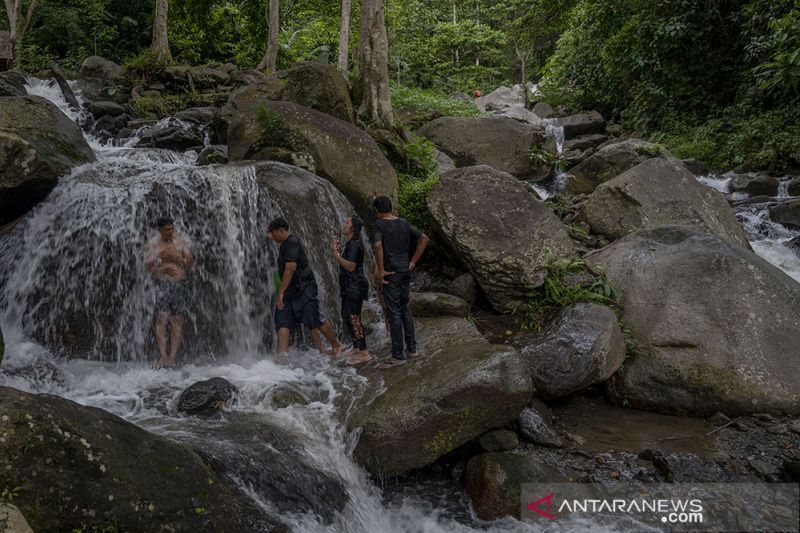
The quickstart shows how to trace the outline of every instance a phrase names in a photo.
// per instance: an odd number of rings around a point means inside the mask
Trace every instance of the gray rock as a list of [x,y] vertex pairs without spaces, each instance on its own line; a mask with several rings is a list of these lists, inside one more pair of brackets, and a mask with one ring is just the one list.
[[616,371],[625,359],[625,342],[615,314],[610,308],[586,302],[580,302],[566,307],[548,328],[531,344],[522,348],[521,352],[530,367],[537,396],[545,398],[560,398],[606,380]]
[[0,386],[0,431],[4,437],[0,444],[0,487],[20,487],[21,497],[15,502],[34,531],[70,531],[82,529],[102,529],[111,524],[123,525],[128,531],[288,531],[286,527],[268,515],[226,480],[211,469],[198,454],[186,447],[150,433],[104,410],[84,406],[56,396],[31,394]]
[[758,459],[750,459],[748,462],[749,466],[758,474],[763,477],[777,475],[779,471],[779,467],[773,465],[765,461]]
[[27,96],[26,84],[27,82],[25,77],[22,73],[11,71],[0,72],[0,97],[15,96]]
[[34,533],[21,511],[15,506],[9,503],[0,503],[0,533]]
[[533,107],[532,111],[541,118],[545,119],[554,117],[556,114],[555,110],[548,103],[544,102],[537,102]]
[[478,444],[484,452],[500,452],[512,450],[519,446],[519,440],[517,436],[513,431],[500,429],[487,432],[478,439]]
[[510,107],[502,110],[496,111],[492,114],[508,117],[526,124],[538,126],[544,126],[545,124],[544,120],[534,113],[522,107],[518,107]]
[[470,312],[470,305],[464,300],[454,295],[448,294],[429,292],[412,292],[410,295],[410,305],[413,316],[418,317],[450,316],[463,318],[468,316]]
[[476,166],[453,171],[444,175],[430,193],[427,204],[438,232],[460,260],[464,262],[496,310],[505,311],[509,305],[515,306],[526,302],[536,289],[542,285],[547,274],[546,264],[549,260],[574,255],[574,247],[561,222],[545,205],[528,192],[525,186],[511,175],[486,166]]
[[660,154],[660,150],[657,145],[638,139],[628,139],[623,141],[611,143],[603,147],[571,169],[567,181],[566,188],[567,194],[590,194],[599,185],[617,176],[643,162]]
[[660,451],[646,450],[639,455],[644,459],[651,460],[663,473],[667,481],[671,483],[717,483],[741,481],[757,481],[757,479],[742,468],[722,460],[708,460],[701,458],[694,454],[677,452],[667,453]]
[[107,101],[96,101],[91,103],[90,102],[89,111],[97,118],[107,116],[116,117],[125,114],[125,108],[115,102]]
[[563,440],[556,430],[554,430],[537,409],[527,407],[519,413],[518,422],[523,438],[535,444],[549,447],[560,448],[564,446]]
[[564,139],[567,140],[573,139],[581,135],[590,134],[601,134],[605,133],[606,121],[598,111],[592,111],[587,113],[581,113],[557,119],[556,123],[564,128]]
[[783,225],[797,228],[800,227],[800,199],[793,199],[781,202],[769,208],[770,217],[773,221]]
[[797,177],[790,180],[787,184],[787,193],[791,196],[800,196],[800,177]]
[[124,83],[125,73],[124,69],[119,65],[113,62],[98,56],[90,56],[82,63],[78,80],[78,87],[85,98],[91,99],[96,99],[103,95],[109,96],[117,90],[118,86]]
[[179,411],[191,415],[205,415],[214,414],[218,411],[229,405],[233,402],[238,391],[236,387],[223,378],[217,377],[195,383],[183,391],[179,397],[177,405]]
[[466,301],[470,306],[474,305],[478,295],[478,289],[476,279],[469,273],[465,273],[460,275],[451,281],[448,287],[448,292]]
[[501,171],[510,173],[519,178],[539,180],[547,177],[552,169],[532,161],[530,151],[535,148],[544,148],[545,140],[544,128],[521,123],[509,117],[488,115],[469,118],[457,117],[442,117],[423,126],[417,133],[433,142],[438,148],[454,160],[458,168],[476,165],[487,165]]
[[304,61],[294,65],[288,70],[286,82],[283,93],[283,99],[322,112],[351,123],[355,122],[354,106],[351,100],[349,87],[347,82],[340,72],[332,65],[316,62]]
[[368,368],[360,370],[369,380],[374,401],[359,404],[348,419],[348,429],[363,428],[353,455],[371,474],[398,475],[429,465],[441,457],[492,429],[510,423],[528,402],[531,394],[531,382],[518,352],[513,347],[490,345],[469,322],[462,318],[423,318],[417,321],[418,349],[423,356],[399,368],[383,371]]
[[800,285],[781,271],[749,251],[707,234],[698,233],[682,227],[665,227],[632,234],[589,256],[591,262],[605,267],[609,279],[621,292],[622,319],[637,340],[639,355],[626,361],[624,370],[609,380],[609,394],[618,401],[627,400],[632,406],[647,410],[687,413],[706,416],[722,410],[731,416],[766,410],[800,414],[800,377],[797,344],[800,333]]
[[38,96],[0,97],[0,227],[23,215],[40,201],[56,186],[59,178],[78,165],[96,160],[94,154],[84,138],[81,129],[53,104]]
[[639,230],[668,225],[679,225],[715,235],[730,242],[749,249],[749,243],[741,226],[723,195],[717,191],[700,184],[690,172],[675,159],[653,158],[600,185],[589,197],[580,216],[591,226],[593,232],[614,240]]
[[202,166],[214,164],[223,164],[228,162],[228,148],[224,145],[213,145],[205,148],[198,154],[197,165]]
[[475,101],[476,106],[482,111],[494,111],[514,106],[521,107],[524,105],[524,96],[522,93],[520,84],[520,90],[516,90],[512,88],[502,86],[487,95],[476,98]]
[[5,365],[0,372],[10,377],[18,378],[33,387],[43,389],[63,388],[66,382],[66,378],[62,370],[49,361],[42,359],[37,359],[18,366]]
[[455,169],[456,167],[455,162],[453,159],[443,152],[436,150],[435,156],[437,167],[437,171],[439,175],[441,175]]
[[183,151],[203,145],[203,140],[195,134],[183,128],[176,126],[155,127],[145,133],[137,144],[137,147],[141,147],[160,148],[177,151]]
[[594,133],[596,134],[581,135],[571,140],[565,141],[563,145],[563,150],[566,151],[576,150],[583,151],[599,146],[608,140],[608,136],[604,134]]
[[482,520],[495,520],[508,515],[520,519],[521,501],[521,486],[526,483],[550,483],[566,481],[566,477],[555,466],[546,464],[537,458],[509,452],[503,453],[488,453],[473,457],[467,464],[465,484],[466,491],[476,515]]
[[737,174],[732,177],[730,184],[731,191],[742,191],[754,196],[762,195],[769,196],[776,196],[779,188],[779,181],[776,177],[761,173],[757,174]]
[[312,109],[289,102],[268,102],[267,105],[274,121],[274,130],[265,136],[253,110],[243,111],[247,106],[236,108],[227,136],[231,161],[250,159],[266,148],[283,148],[295,152],[306,152],[312,156],[317,174],[334,184],[353,204],[359,214],[366,218],[372,216],[372,202],[376,195],[388,195],[396,204],[398,187],[397,174],[386,157],[375,142],[367,133],[350,123]]
[[800,419],[795,419],[797,420],[793,420],[788,423],[788,429],[792,431],[793,433],[800,434]]
[[212,123],[216,112],[216,108],[210,107],[194,107],[176,112],[173,116],[181,121],[190,122],[201,125],[208,125]]
[[274,388],[271,392],[270,398],[273,408],[280,409],[295,405],[307,405],[312,401],[300,388],[293,384],[289,383],[285,383]]
[[235,115],[248,116],[255,118],[256,109],[267,101],[274,101],[281,100],[283,96],[283,80],[273,76],[256,83],[248,85],[232,93],[225,104],[215,116],[213,124],[216,135],[223,142],[227,142],[228,130]]

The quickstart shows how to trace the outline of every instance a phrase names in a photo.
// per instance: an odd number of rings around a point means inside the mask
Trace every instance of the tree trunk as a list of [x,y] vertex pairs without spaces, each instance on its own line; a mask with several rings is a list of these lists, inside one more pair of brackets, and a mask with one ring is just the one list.
[[27,31],[37,4],[39,0],[31,0],[26,14],[23,17],[23,0],[5,0],[5,5],[7,17],[9,25],[11,44],[12,66],[18,65],[19,59],[19,48]]
[[279,0],[268,0],[266,10],[266,15],[268,26],[268,37],[267,48],[264,56],[258,66],[258,70],[263,70],[271,74],[276,71],[279,40]]
[[[455,0],[453,0],[452,5],[452,22],[454,26],[457,25],[457,8]],[[459,66],[460,62],[459,51],[458,47],[456,47],[454,53],[455,66]]]
[[152,44],[152,49],[159,61],[167,62],[171,62],[172,58],[169,45],[168,34],[168,0],[156,0],[156,10],[154,16],[154,20]]
[[342,6],[340,32],[338,58],[338,69],[346,79],[348,72],[349,42],[350,17],[351,13],[351,0],[342,0]]
[[383,0],[361,0],[360,7],[360,37],[358,49],[358,64],[359,68],[358,83],[361,99],[358,114],[365,122],[373,124],[379,127],[390,127],[393,121],[393,114],[390,100],[388,58],[388,41],[384,18],[383,5]]

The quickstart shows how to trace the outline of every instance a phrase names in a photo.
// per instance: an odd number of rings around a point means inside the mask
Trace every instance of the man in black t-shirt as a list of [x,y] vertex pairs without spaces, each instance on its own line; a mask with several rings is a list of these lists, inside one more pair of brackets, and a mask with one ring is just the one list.
[[378,274],[383,291],[390,326],[392,355],[380,363],[376,368],[383,369],[399,366],[406,362],[406,355],[403,349],[404,342],[409,357],[415,357],[417,353],[414,325],[409,306],[411,272],[423,254],[429,239],[424,233],[414,227],[404,219],[392,216],[392,202],[387,196],[381,196],[374,199],[373,208],[376,218],[373,228],[373,244]]
[[[302,324],[309,330],[318,350],[336,357],[341,350],[341,345],[329,324],[320,318],[317,283],[301,241],[289,232],[289,226],[285,219],[278,217],[268,225],[268,238],[280,244],[278,260],[278,271],[281,281],[276,300],[275,321],[278,339],[278,353],[284,359],[288,352],[290,332]],[[332,345],[331,351],[326,351],[321,340],[314,330],[319,330]]]

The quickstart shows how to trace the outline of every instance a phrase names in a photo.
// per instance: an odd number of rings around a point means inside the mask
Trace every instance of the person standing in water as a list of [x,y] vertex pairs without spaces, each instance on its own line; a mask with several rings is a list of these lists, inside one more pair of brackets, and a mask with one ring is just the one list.
[[363,222],[358,217],[351,217],[345,221],[342,232],[347,239],[343,252],[340,253],[340,243],[335,237],[331,241],[332,255],[339,265],[339,274],[342,318],[352,342],[352,348],[345,353],[348,364],[359,364],[368,362],[374,359],[367,349],[365,332],[361,319],[361,314],[363,302],[368,296],[368,283],[363,269],[365,254],[364,246],[361,237]]
[[383,291],[390,327],[392,355],[377,365],[378,370],[397,367],[406,363],[406,354],[403,349],[404,345],[409,358],[413,358],[418,355],[417,351],[414,324],[409,306],[411,273],[422,256],[429,241],[427,235],[415,228],[407,220],[392,215],[392,201],[386,196],[378,196],[373,203],[373,209],[375,216],[373,243],[378,281],[383,284]]
[[[281,360],[287,360],[290,335],[291,331],[296,330],[298,326],[303,325],[311,332],[312,339],[319,351],[335,357],[339,355],[342,347],[329,323],[323,321],[320,316],[317,283],[303,246],[299,239],[290,233],[288,222],[279,216],[268,225],[268,238],[279,244],[278,269],[280,284],[276,300],[275,322],[278,340],[278,353]],[[331,350],[326,350],[316,329],[331,343]]]
[[160,357],[155,368],[174,368],[176,364],[176,357],[183,338],[183,328],[187,306],[187,294],[186,283],[187,273],[194,263],[189,241],[184,235],[176,234],[173,219],[164,217],[157,220],[156,225],[159,234],[147,243],[145,251],[145,268],[154,277],[156,285],[155,318],[155,335]]

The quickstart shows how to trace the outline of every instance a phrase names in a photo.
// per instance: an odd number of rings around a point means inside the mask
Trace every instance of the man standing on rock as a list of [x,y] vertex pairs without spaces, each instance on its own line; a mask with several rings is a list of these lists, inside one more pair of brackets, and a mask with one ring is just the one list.
[[[302,324],[310,331],[313,341],[320,353],[326,353],[334,357],[338,356],[342,347],[329,323],[320,318],[317,283],[301,241],[289,232],[289,225],[285,219],[278,217],[268,225],[268,238],[279,244],[278,270],[280,281],[276,302],[275,321],[278,339],[278,356],[283,361],[287,361],[290,333]],[[331,350],[326,350],[316,329],[331,343]]]
[[[373,230],[373,245],[378,275],[378,282],[383,284],[383,292],[390,325],[392,355],[377,365],[377,369],[387,369],[405,364],[404,342],[409,357],[413,358],[417,356],[417,350],[413,319],[409,306],[411,272],[424,253],[429,239],[424,233],[413,227],[407,220],[392,215],[392,202],[387,196],[378,196],[373,203],[373,209],[376,219]],[[415,241],[417,246],[411,246]]]
[[[189,241],[184,235],[176,235],[173,219],[169,218],[162,218],[156,221],[158,235],[147,243],[145,251],[145,267],[155,279],[156,287],[156,304],[155,335],[160,357],[155,368],[174,368],[176,364],[176,356],[182,341],[184,320],[187,309],[187,292],[185,284],[188,270],[194,263]],[[167,336],[168,325],[170,332]]]

